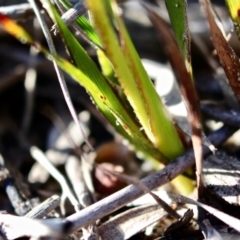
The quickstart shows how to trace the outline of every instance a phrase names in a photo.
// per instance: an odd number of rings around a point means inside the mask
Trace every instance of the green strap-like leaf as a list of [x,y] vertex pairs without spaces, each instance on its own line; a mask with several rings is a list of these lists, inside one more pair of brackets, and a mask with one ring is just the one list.
[[237,34],[240,41],[240,1],[238,0],[225,0],[228,7],[229,12],[231,17],[234,24],[235,29],[237,33]]
[[[134,47],[132,44],[130,39],[121,20],[116,14],[115,19],[120,35],[120,42],[116,36],[110,20],[108,17],[108,13],[107,8],[104,7],[107,1],[101,0],[97,1],[91,0],[87,0],[87,5],[92,15],[93,20],[102,42],[102,45],[107,56],[112,63],[117,76],[126,96],[134,110],[136,115],[148,137],[161,152],[170,159],[172,159],[182,153],[183,149],[181,142],[173,125],[167,115],[163,105],[143,67]],[[123,45],[120,47],[119,42]]]
[[[65,26],[48,0],[42,0],[45,4],[45,6],[49,6],[47,9],[52,17],[58,25],[59,30],[60,30],[68,47],[68,49],[76,64],[79,69],[84,74],[88,77],[88,82],[90,81],[92,85],[88,85],[87,81],[82,81],[81,77],[76,80],[85,87],[91,95],[93,99],[105,116],[109,118],[112,124],[119,129],[118,124],[129,134],[128,138],[132,142],[138,147],[143,147],[143,151],[147,152],[153,156],[163,159],[163,155],[161,155],[159,151],[156,150],[146,138],[144,134],[140,129],[139,125],[132,118],[126,110],[119,99],[106,80],[102,75],[95,64],[87,54],[66,26]],[[69,73],[74,77],[75,70]],[[115,121],[113,117],[109,117],[110,113],[115,117]],[[123,133],[122,129],[120,133]],[[126,132],[124,135],[126,138]]]
[[62,34],[66,39],[65,40],[75,61],[79,68],[79,70],[69,62],[58,56],[54,56],[52,55],[40,45],[31,38],[23,29],[8,18],[0,14],[0,24],[9,32],[22,41],[31,44],[35,46],[46,55],[49,59],[53,60],[64,70],[74,78],[82,85],[86,88],[99,108],[108,119],[118,130],[124,136],[139,149],[154,158],[160,160],[165,161],[166,159],[149,141],[143,132],[139,129],[139,125],[132,118],[131,113],[130,116],[108,83],[100,73],[95,65],[68,29],[62,22],[50,3],[46,0],[42,0],[48,10],[51,17],[58,23],[58,27]]
[[165,3],[167,8],[171,23],[176,39],[176,40],[184,58],[186,65],[187,68],[190,73],[192,72],[191,63],[191,59],[190,48],[191,40],[189,32],[187,17],[187,1],[185,0],[165,0]]
[[119,83],[116,77],[115,78],[115,73],[114,73],[112,65],[108,59],[105,54],[101,49],[97,49],[97,54],[99,62],[100,63],[103,75],[109,80],[118,85],[119,85]]
[[[120,35],[120,40],[125,58],[127,60],[136,80],[138,79],[140,91],[143,98],[143,102],[145,103],[146,109],[148,115],[148,119],[151,131],[155,139],[156,145],[168,158],[173,159],[180,155],[183,151],[183,147],[175,128],[172,123],[161,100],[154,87],[145,69],[144,68],[136,50],[132,43],[132,42],[122,20],[117,13],[117,7],[115,4],[115,18],[116,18]],[[171,144],[172,148],[169,148],[169,144]],[[114,1],[111,2],[114,3]]]
[[[106,56],[102,50],[97,47],[100,46],[101,46],[101,42],[98,36],[93,28],[86,18],[83,16],[80,17],[75,20],[78,25],[84,32],[89,39],[95,44],[96,44],[98,58],[100,63],[103,74],[103,75],[116,84],[119,84],[116,77],[111,64]],[[71,3],[69,1],[65,0],[60,0],[61,4],[68,10],[72,7]]]
[[[156,149],[155,149],[140,130],[136,123],[129,117],[126,111],[116,97],[113,92],[111,93],[111,89],[109,85],[105,85],[110,93],[109,95],[112,102],[106,99],[101,99],[105,92],[101,92],[98,87],[84,72],[78,69],[73,65],[71,63],[56,55],[56,56],[51,54],[43,47],[39,43],[35,42],[27,32],[20,26],[6,16],[0,13],[0,25],[8,32],[23,42],[33,45],[46,56],[49,60],[53,60],[66,72],[87,89],[88,92],[93,96],[93,100],[95,101],[99,108],[108,119],[112,125],[116,127],[119,132],[124,136],[140,150],[155,159],[159,161],[165,162],[166,160],[162,154]],[[122,115],[114,115],[112,109],[116,108],[115,107],[117,104],[117,111]],[[113,98],[110,97],[113,93]]]

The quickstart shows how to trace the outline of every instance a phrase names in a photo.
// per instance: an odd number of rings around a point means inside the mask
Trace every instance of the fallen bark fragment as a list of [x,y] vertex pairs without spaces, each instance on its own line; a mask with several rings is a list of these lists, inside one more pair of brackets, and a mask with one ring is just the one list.
[[111,239],[120,240],[127,239],[140,231],[144,229],[151,224],[161,219],[168,214],[156,204],[152,205],[146,205],[134,208],[124,212],[118,215],[107,222],[103,224],[98,228],[98,232],[101,238],[105,240],[113,240]]

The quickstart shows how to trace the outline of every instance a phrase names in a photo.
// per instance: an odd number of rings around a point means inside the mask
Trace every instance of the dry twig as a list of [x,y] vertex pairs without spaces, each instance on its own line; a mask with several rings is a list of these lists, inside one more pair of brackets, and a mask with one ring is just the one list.
[[110,220],[104,223],[98,228],[98,232],[102,239],[107,240],[113,240],[111,239],[117,240],[128,239],[135,234],[140,231],[144,229],[151,224],[163,218],[168,214],[157,205],[155,204],[153,205],[146,205],[134,208],[124,212],[116,216]]

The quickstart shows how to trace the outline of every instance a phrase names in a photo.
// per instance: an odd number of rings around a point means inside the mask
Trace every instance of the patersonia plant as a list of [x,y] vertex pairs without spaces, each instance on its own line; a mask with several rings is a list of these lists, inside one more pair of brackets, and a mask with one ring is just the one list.
[[[82,16],[76,19],[76,24],[92,44],[99,58],[100,70],[62,20],[57,10],[50,0],[41,0],[43,6],[54,23],[58,32],[62,37],[71,56],[74,65],[55,54],[50,53],[34,40],[19,26],[5,16],[1,15],[1,24],[8,31],[19,39],[35,46],[40,50],[50,59],[54,61],[85,88],[96,106],[121,135],[128,139],[131,144],[151,158],[166,164],[184,152],[184,147],[180,135],[184,138],[185,136],[181,129],[177,129],[155,89],[145,70],[123,23],[115,0],[85,0],[84,5],[89,11],[89,20]],[[186,104],[188,112],[188,118],[192,131],[192,140],[195,152],[195,156],[199,164],[201,160],[201,126],[199,114],[199,105],[194,86],[191,67],[190,40],[186,10],[187,6],[186,1],[172,0],[165,0],[175,37],[174,37],[159,16],[149,6],[144,5],[157,31],[161,32],[163,44],[172,66],[180,87],[181,92]],[[68,9],[72,6],[67,0],[60,0],[62,6]],[[238,15],[233,13],[232,18],[238,24]],[[229,0],[228,4],[231,14],[233,8]]]
[[[75,71],[64,70],[69,72],[80,84],[84,86],[92,97],[93,101],[104,115],[119,132],[140,150],[153,158],[165,163],[179,156],[184,150],[183,145],[176,129],[144,68],[121,19],[118,14],[118,7],[114,1],[86,1],[85,4],[90,11],[91,25],[83,16],[76,21],[95,45],[103,73],[103,75],[99,70],[95,64],[89,57],[74,36],[62,21],[54,8],[49,1],[43,0],[44,5],[52,19],[56,23],[61,34],[75,63],[76,67]],[[86,81],[76,75],[76,72],[80,72],[85,77]],[[69,6],[67,2],[64,3]]]

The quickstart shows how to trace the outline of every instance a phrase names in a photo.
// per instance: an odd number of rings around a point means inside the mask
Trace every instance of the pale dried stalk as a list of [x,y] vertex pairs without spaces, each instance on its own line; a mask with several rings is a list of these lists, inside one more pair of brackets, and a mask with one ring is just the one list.
[[45,155],[41,150],[34,146],[33,145],[30,149],[30,152],[33,158],[39,162],[51,175],[60,185],[62,189],[62,201],[67,197],[71,203],[74,207],[76,211],[78,211],[80,206],[77,200],[73,194],[65,178],[53,165],[48,159]]
[[98,229],[98,233],[102,239],[107,240],[119,240],[128,239],[135,234],[144,229],[148,226],[161,219],[168,214],[165,211],[161,209],[161,207],[156,204],[152,205],[146,205],[134,208],[124,212],[118,215],[107,222],[101,225]]
[[26,217],[33,218],[37,218],[39,219],[45,216],[50,212],[55,209],[55,208],[59,206],[60,201],[60,197],[56,195],[53,195],[53,196],[47,199],[43,202],[35,207],[24,216]]
[[66,162],[65,167],[66,172],[68,176],[70,182],[77,198],[82,208],[83,208],[92,204],[91,196],[90,195],[86,186],[85,182],[83,178],[82,167],[80,163],[80,160],[78,159],[74,156],[69,156]]
[[73,23],[76,19],[86,13],[87,9],[86,9],[82,0],[79,1],[71,8],[61,16],[61,18],[65,23],[68,26]]

